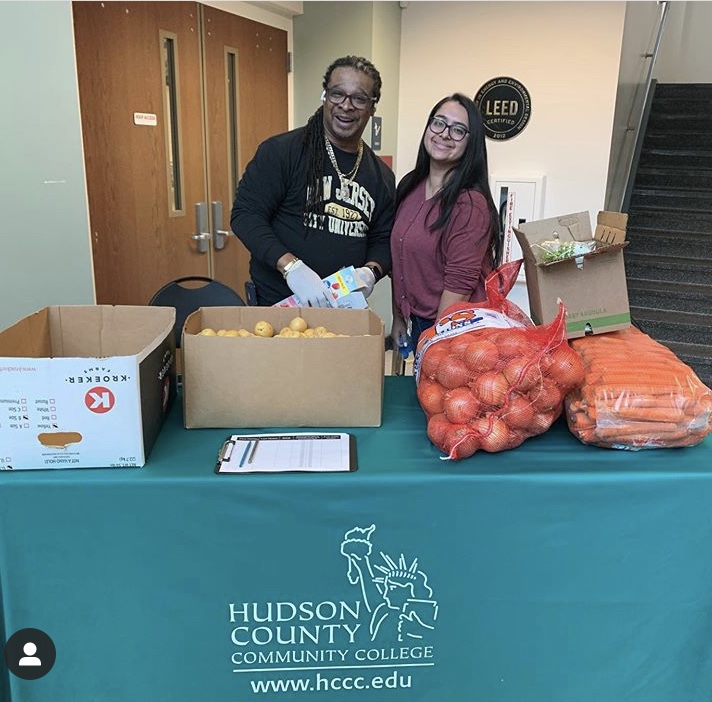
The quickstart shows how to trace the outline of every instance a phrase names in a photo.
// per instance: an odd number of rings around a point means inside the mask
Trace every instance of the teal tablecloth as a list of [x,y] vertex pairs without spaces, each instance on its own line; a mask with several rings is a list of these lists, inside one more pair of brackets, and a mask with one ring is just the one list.
[[229,430],[183,430],[180,405],[175,406],[144,468],[0,473],[0,610],[5,637],[22,628],[41,628],[53,638],[58,652],[55,666],[46,677],[32,682],[13,677],[0,662],[0,699],[15,702],[232,702],[250,699],[433,702],[710,702],[712,687],[712,441],[696,447],[629,453],[583,446],[560,423],[514,450],[450,463],[428,442],[410,376],[386,378],[384,424],[379,429],[355,429],[360,470],[351,474],[215,475],[216,452]]

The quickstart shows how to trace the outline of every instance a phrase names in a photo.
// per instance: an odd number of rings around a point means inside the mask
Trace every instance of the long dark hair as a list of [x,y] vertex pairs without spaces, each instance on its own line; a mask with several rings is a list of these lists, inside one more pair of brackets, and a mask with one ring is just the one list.
[[[307,191],[304,212],[304,221],[306,226],[310,214],[319,211],[319,206],[322,201],[322,186],[324,171],[324,158],[325,154],[324,143],[325,134],[323,123],[323,114],[324,108],[322,104],[307,121],[304,136],[304,149],[306,156],[305,162],[307,182]],[[358,56],[349,55],[337,59],[327,68],[322,84],[323,90],[327,88],[331,76],[334,70],[341,67],[352,68],[365,74],[373,80],[373,97],[376,103],[380,100],[382,84],[380,73],[368,59]]]
[[443,230],[448,224],[455,204],[462,191],[473,189],[478,191],[485,197],[490,213],[490,249],[495,267],[500,264],[503,253],[503,235],[501,229],[499,214],[490,190],[487,154],[483,122],[479,109],[472,99],[460,93],[455,93],[441,99],[432,109],[429,115],[422,135],[414,169],[403,177],[397,187],[396,206],[428,176],[430,169],[430,157],[424,146],[424,138],[432,118],[445,102],[457,102],[467,111],[470,133],[462,158],[446,173],[442,190],[435,196],[433,206],[439,206],[439,214],[431,227],[431,231]]

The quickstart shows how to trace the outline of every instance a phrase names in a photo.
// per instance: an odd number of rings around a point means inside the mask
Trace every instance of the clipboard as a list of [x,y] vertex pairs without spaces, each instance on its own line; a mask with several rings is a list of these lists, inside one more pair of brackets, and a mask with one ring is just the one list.
[[219,451],[215,472],[221,474],[340,472],[352,472],[357,469],[355,437],[351,434],[338,432],[295,432],[283,433],[240,435],[230,435]]

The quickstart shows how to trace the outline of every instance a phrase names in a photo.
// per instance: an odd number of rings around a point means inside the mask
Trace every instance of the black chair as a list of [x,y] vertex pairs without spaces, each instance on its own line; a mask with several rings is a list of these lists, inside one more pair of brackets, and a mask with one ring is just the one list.
[[180,348],[181,336],[183,325],[187,316],[200,307],[219,306],[245,306],[245,302],[238,293],[228,286],[212,278],[200,276],[187,276],[169,282],[154,294],[148,304],[152,306],[167,306],[176,308],[176,318],[174,329],[176,348]]

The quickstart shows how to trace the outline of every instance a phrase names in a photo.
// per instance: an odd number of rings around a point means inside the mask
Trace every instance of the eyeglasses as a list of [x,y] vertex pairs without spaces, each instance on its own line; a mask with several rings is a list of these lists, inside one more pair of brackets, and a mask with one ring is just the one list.
[[429,130],[435,134],[442,134],[446,129],[450,138],[455,141],[462,141],[470,132],[464,125],[457,123],[450,125],[440,117],[434,117],[430,119]]
[[358,110],[362,110],[376,102],[376,98],[370,97],[364,94],[360,93],[349,94],[342,90],[337,88],[326,88],[322,94],[322,100],[327,99],[333,105],[342,105],[348,97],[353,107]]

